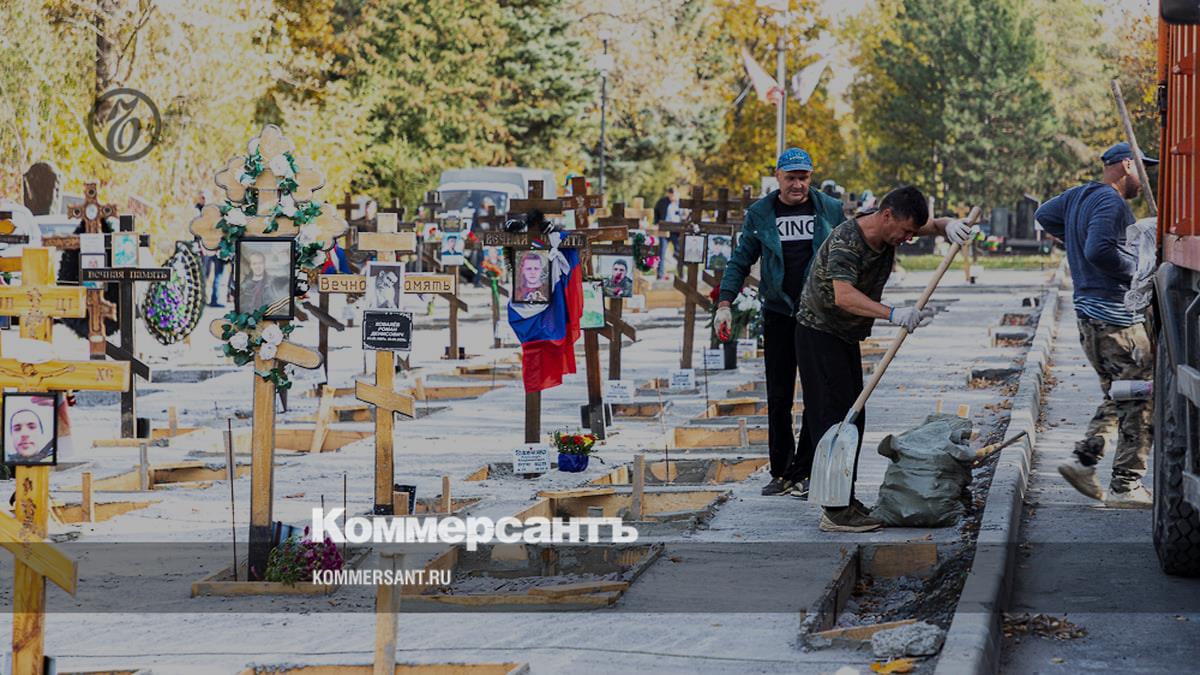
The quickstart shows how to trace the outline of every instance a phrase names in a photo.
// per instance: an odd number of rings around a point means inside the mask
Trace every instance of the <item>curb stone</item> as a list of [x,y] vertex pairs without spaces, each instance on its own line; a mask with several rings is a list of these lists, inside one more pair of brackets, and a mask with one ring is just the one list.
[[1048,368],[1060,310],[1059,295],[1066,277],[1065,259],[1059,266],[1042,298],[1042,314],[1019,379],[1018,388],[1012,400],[1011,418],[1005,434],[1008,438],[1025,430],[1027,437],[1001,452],[989,490],[976,544],[976,552],[935,670],[935,675],[993,675],[999,671],[1002,638],[1000,620],[1002,611],[1011,596],[1013,566],[1023,500],[1027,488],[1033,448],[1036,443],[1036,424],[1043,403],[1041,386]]

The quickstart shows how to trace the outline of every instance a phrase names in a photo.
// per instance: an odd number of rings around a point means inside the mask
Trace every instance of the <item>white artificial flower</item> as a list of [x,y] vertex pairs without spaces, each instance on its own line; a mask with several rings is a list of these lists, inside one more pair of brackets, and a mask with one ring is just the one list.
[[282,342],[284,336],[282,331],[278,325],[271,324],[262,330],[261,335],[262,339],[268,344],[273,345],[277,345]]
[[239,208],[235,207],[229,210],[225,215],[224,218],[227,224],[237,226],[245,226],[248,221],[246,214]]
[[277,348],[275,344],[263,343],[259,348],[258,355],[260,359],[267,360],[273,359],[276,355]]
[[253,186],[256,181],[255,177],[248,173],[243,173],[239,175],[239,183],[244,186]]
[[297,237],[297,243],[303,246],[315,242],[319,234],[319,231],[315,224],[310,222],[300,228]]
[[245,350],[248,345],[249,336],[243,332],[238,332],[229,340],[229,344],[235,349],[240,350]]
[[324,264],[326,260],[326,255],[325,251],[317,250],[313,256],[313,260],[312,264],[314,267],[319,266]]
[[291,218],[295,216],[297,209],[294,198],[289,194],[285,194],[279,201],[281,212],[284,216]]
[[283,153],[272,158],[269,164],[269,170],[278,177],[291,177],[293,173],[291,166],[287,158]]

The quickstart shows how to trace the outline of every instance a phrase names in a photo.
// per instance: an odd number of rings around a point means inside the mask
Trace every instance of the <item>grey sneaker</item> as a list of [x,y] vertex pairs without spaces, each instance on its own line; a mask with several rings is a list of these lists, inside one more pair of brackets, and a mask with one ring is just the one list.
[[849,506],[841,509],[833,510],[827,508],[823,510],[819,528],[823,532],[863,533],[877,530],[883,527],[883,522],[853,506]]
[[769,483],[762,488],[761,494],[765,496],[772,496],[784,494],[793,486],[792,482],[785,479],[776,477],[772,479]]
[[810,479],[808,478],[792,484],[786,494],[790,496],[805,501],[809,500],[808,499],[810,488]]
[[1105,498],[1105,494],[1096,476],[1096,466],[1085,466],[1077,456],[1073,456],[1071,460],[1058,465],[1058,472],[1076,489],[1081,493],[1090,498],[1103,501]]
[[1107,496],[1104,500],[1105,505],[1112,508],[1146,509],[1152,507],[1153,503],[1152,493],[1139,481],[1123,490],[1119,489],[1115,485],[1111,486]]

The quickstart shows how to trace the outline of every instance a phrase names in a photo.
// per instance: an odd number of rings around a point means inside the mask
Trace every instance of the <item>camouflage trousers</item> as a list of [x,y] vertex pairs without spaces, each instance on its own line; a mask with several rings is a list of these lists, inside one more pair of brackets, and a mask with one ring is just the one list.
[[1123,327],[1077,316],[1081,344],[1089,361],[1099,376],[1104,398],[1087,426],[1085,439],[1076,443],[1075,453],[1084,465],[1094,465],[1103,457],[1106,433],[1117,427],[1118,437],[1113,465],[1112,482],[1114,486],[1127,486],[1139,480],[1145,473],[1152,440],[1152,400],[1113,401],[1108,393],[1113,380],[1151,380],[1153,375],[1153,358],[1151,344],[1144,324]]

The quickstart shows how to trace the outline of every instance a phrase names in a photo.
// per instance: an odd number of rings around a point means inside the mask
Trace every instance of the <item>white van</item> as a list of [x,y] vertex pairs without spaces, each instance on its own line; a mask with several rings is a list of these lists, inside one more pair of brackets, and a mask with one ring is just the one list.
[[456,212],[471,216],[476,210],[485,211],[485,198],[495,205],[497,214],[508,213],[510,199],[522,199],[527,197],[528,180],[541,180],[544,184],[544,197],[549,199],[558,196],[554,172],[547,170],[517,167],[484,167],[447,170],[441,174],[438,188],[444,212]]

